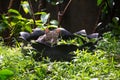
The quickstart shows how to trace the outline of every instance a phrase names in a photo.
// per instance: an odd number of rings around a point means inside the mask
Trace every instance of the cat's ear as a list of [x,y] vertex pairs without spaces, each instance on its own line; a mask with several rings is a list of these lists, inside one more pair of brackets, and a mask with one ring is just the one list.
[[60,33],[61,30],[59,28],[55,30],[57,31],[55,32]]
[[50,31],[47,27],[45,30],[45,33],[49,33]]

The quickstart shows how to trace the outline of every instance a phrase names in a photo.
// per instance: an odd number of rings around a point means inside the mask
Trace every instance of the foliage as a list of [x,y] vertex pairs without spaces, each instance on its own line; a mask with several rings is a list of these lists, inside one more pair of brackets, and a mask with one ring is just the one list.
[[[2,16],[2,20],[0,20],[0,36],[4,39],[2,40],[8,39],[8,41],[11,41],[7,43],[9,44],[8,45],[11,43],[12,43],[13,40],[11,39],[15,38],[17,40],[19,36],[19,33],[22,31],[32,32],[32,29],[36,28],[35,27],[35,26],[41,28],[41,29],[45,29],[46,27],[50,28],[48,27],[57,27],[58,23],[56,20],[48,21],[50,16],[50,14],[48,14],[45,12],[39,12],[34,15],[40,15],[40,20],[36,20],[35,19],[35,24],[33,19],[31,19],[23,18],[21,14],[16,10],[12,9],[9,9],[8,11],[8,15],[2,14],[4,15],[0,15]],[[5,31],[7,31],[8,30],[7,34]]]
[[68,62],[64,61],[65,62],[59,62],[54,61],[54,62],[49,61],[49,59],[44,59],[41,61],[37,62],[32,58],[32,54],[37,53],[32,50],[33,49],[28,48],[26,53],[30,55],[24,55],[20,48],[16,47],[17,48],[12,48],[1,45],[3,44],[1,42],[0,46],[1,44],[0,49],[0,69],[1,67],[0,73],[2,69],[3,73],[4,71],[4,70],[8,72],[4,75],[12,75],[8,77],[10,78],[9,79],[25,80],[28,79],[32,80],[35,79],[37,80],[42,79],[48,80],[57,79],[61,80],[62,79],[79,79],[83,80],[102,79],[111,79],[115,80],[120,78],[119,61],[120,59],[116,61],[116,56],[114,55],[119,55],[120,52],[119,41],[117,41],[114,37],[110,37],[112,36],[111,33],[105,33],[103,39],[98,44],[98,45],[97,49],[93,52],[89,52],[86,50],[78,50],[71,53],[76,54],[76,56],[72,61]]
[[64,0],[56,0],[58,1],[54,0],[47,0],[47,2],[49,2],[53,5],[55,5],[63,3]]
[[97,5],[99,6],[102,2],[102,0],[97,0]]
[[[4,15],[3,13],[2,18],[2,20],[0,20],[0,32],[1,34],[7,29],[11,32],[7,34],[10,35],[6,37],[16,37],[16,39],[19,35],[19,32],[22,31],[27,31],[31,32],[32,30],[32,28],[30,27],[33,23],[34,22],[30,19],[23,18],[21,14],[17,11],[12,9],[8,10],[8,15]],[[5,34],[1,35],[0,36],[2,36],[7,35]]]
[[113,28],[112,32],[114,36],[118,37],[119,38],[120,38],[119,34],[120,36],[120,29],[119,18],[118,17],[114,17],[112,20],[112,23],[109,24],[111,28]]
[[97,48],[105,51],[111,55],[116,55],[116,54],[120,55],[120,50],[119,46],[120,44],[120,40],[116,39],[115,35],[114,37],[112,33],[113,32],[109,32],[107,33],[106,33],[102,36],[105,36],[103,38],[98,44]]
[[21,1],[21,6],[22,4],[23,9],[26,14],[29,13],[31,14],[31,11],[29,5],[27,1]]
[[[8,14],[10,15],[4,15],[3,13],[2,18],[2,20],[0,22],[0,32],[1,32],[7,28],[9,28],[11,31],[11,35],[17,35],[18,37],[19,32],[24,31],[31,32],[34,27],[33,25],[34,23],[32,19],[23,18],[21,14],[16,10],[12,9],[11,9],[7,12],[10,12]],[[38,14],[42,15],[40,17],[41,19],[40,20],[36,20],[36,26],[41,28],[50,27],[56,27],[58,24],[59,23],[55,20],[50,21],[50,24],[48,21],[50,14],[48,14],[45,12],[39,12],[34,15],[40,15]]]
[[[64,61],[65,62],[55,62],[57,61],[52,62],[48,59],[43,59],[42,61],[36,62],[33,58],[33,54],[36,54],[36,52],[30,48],[27,48],[26,53],[30,55],[25,55],[23,51],[22,51],[20,47],[14,47],[14,48],[3,46],[3,43],[0,43],[0,80],[4,80],[8,79],[13,80],[52,80],[72,79],[79,80],[79,79],[83,80],[106,79],[111,80],[109,79],[115,80],[119,80],[120,78],[120,63],[120,46],[119,48],[120,43],[119,39],[115,39],[117,38],[113,35],[119,35],[120,26],[119,25],[119,20],[116,18],[120,18],[114,15],[104,26],[103,24],[103,29],[107,26],[108,26],[113,29],[112,32],[108,32],[103,34],[103,39],[97,43],[96,47],[98,47],[92,52],[85,50],[77,50],[71,53],[76,55],[72,61],[68,62]],[[12,9],[10,9],[7,15],[5,14],[2,15],[2,20],[0,20],[0,35],[7,27],[10,31],[10,36],[8,37],[18,37],[20,31],[26,31],[31,32],[33,27],[34,23],[33,19],[29,19],[23,18],[21,14],[17,11]],[[55,27],[59,24],[55,21],[48,21],[50,15],[44,12],[39,12],[34,15],[41,15],[41,19],[35,21],[36,25],[41,28],[51,27]],[[110,19],[106,19],[106,14],[108,18],[109,12],[108,5],[105,3],[102,9],[102,14],[99,21],[103,21],[104,24],[104,19],[108,20]],[[75,38],[75,39],[67,41],[61,41],[60,44],[71,43],[71,44],[82,45],[81,40]],[[110,7],[114,9],[114,5],[113,4],[114,0],[107,0]],[[23,4],[24,9],[26,5],[26,9],[25,10],[27,14],[29,12],[29,8],[27,4],[28,3],[23,3]],[[103,0],[97,0],[97,5],[99,6],[101,5]],[[57,2],[54,0],[52,2],[55,6]],[[52,1],[52,0],[47,0],[48,2]],[[87,38],[88,42],[90,42],[89,41]],[[101,26],[100,29],[102,29]],[[95,41],[93,40],[92,40],[91,41]]]
[[[120,26],[120,19],[119,21],[120,17],[120,14],[119,16],[120,11],[119,10],[120,6],[119,5],[120,1],[118,0],[97,0],[97,5],[99,6],[100,12],[99,20],[98,24],[99,24],[96,30],[97,31],[101,34],[103,34],[105,32],[112,31],[113,33],[114,35],[115,33],[115,37],[117,33],[118,34],[120,33],[119,27],[120,28],[119,24]],[[120,37],[118,35],[116,36]]]
[[21,49],[19,48],[11,48],[13,49],[6,47],[0,47],[1,54],[0,52],[0,54],[3,58],[2,57],[1,61],[0,65],[1,64],[0,68],[4,70],[5,69],[10,69],[13,73],[14,71],[14,75],[10,77],[12,78],[10,79],[24,80],[28,79],[32,80],[33,79],[37,79],[41,78],[41,79],[45,77],[46,73],[46,64],[45,66],[43,62],[43,64],[38,62],[35,62],[32,58],[28,56],[24,56],[21,52]]
[[11,77],[14,73],[10,70],[8,69],[4,69],[0,71],[0,80],[5,80],[9,78],[10,75]]

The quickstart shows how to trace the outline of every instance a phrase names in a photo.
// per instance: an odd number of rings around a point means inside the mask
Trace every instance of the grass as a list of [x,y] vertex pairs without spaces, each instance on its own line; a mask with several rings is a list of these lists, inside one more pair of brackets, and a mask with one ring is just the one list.
[[[26,56],[21,52],[21,48],[17,47],[13,48],[7,47],[0,44],[0,80],[7,80],[5,79],[14,80],[101,80],[119,80],[120,78],[120,58],[118,58],[118,57],[120,53],[120,48],[119,46],[120,42],[113,37],[112,38],[110,33],[106,33],[101,41],[98,43],[97,48],[97,49],[92,52],[90,52],[86,50],[79,50],[72,52],[77,55],[71,62],[66,62],[68,61],[63,62],[57,61],[59,62],[53,61],[55,62],[50,62],[49,59],[37,62],[31,57],[33,56]],[[29,54],[33,54],[34,52],[35,51],[28,50],[27,53]],[[5,73],[7,74],[3,74],[3,72]]]

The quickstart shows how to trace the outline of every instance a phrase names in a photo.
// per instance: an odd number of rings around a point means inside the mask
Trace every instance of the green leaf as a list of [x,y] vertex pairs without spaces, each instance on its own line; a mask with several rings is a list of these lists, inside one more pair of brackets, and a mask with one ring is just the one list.
[[102,0],[97,0],[97,5],[99,6],[102,2]]
[[42,14],[41,17],[41,21],[44,23],[42,24],[46,24],[50,16],[50,14]]
[[54,20],[52,20],[51,19],[50,24],[58,26],[58,21]]
[[26,14],[30,13],[31,15],[30,7],[27,1],[22,1],[21,6],[22,4],[23,9]]
[[38,12],[33,15],[42,15],[40,14],[44,15],[42,14],[48,14],[45,12]]
[[26,30],[30,32],[32,32],[32,28],[29,26],[25,26],[25,30]]
[[14,74],[13,71],[12,71],[8,69],[2,69],[4,70],[0,70],[0,75],[11,76]]
[[7,79],[14,74],[13,71],[12,71],[8,69],[2,69],[4,70],[0,70],[0,79],[2,80],[6,80]]
[[20,16],[22,15],[17,11],[18,10],[13,9],[9,9],[8,12],[9,13],[13,15]]
[[9,26],[5,23],[1,23],[0,26],[0,31],[1,31],[8,27]]

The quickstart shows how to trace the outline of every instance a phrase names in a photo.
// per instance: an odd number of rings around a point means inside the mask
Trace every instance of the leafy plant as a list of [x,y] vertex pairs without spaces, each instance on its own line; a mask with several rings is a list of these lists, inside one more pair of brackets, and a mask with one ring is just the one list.
[[12,73],[14,72],[8,69],[2,69],[4,70],[0,70],[0,80],[5,80],[9,78],[11,75],[12,77],[14,73]]
[[115,35],[119,40],[120,35],[119,37],[120,33],[120,30],[119,19],[118,17],[114,17],[112,21],[113,21],[113,22],[109,24],[112,29],[113,27],[112,31],[114,37]]
[[98,45],[97,48],[100,49],[104,50],[111,55],[115,55],[118,54],[119,56],[120,50],[119,46],[120,44],[119,40],[117,40],[115,36],[112,35],[112,32],[108,32],[103,34],[103,38],[99,43],[98,41]]
[[[16,38],[16,40],[19,36],[19,33],[22,31],[32,32],[32,30],[34,27],[34,23],[33,19],[31,19],[23,18],[21,14],[16,10],[12,9],[8,10],[8,15],[4,15],[3,13],[2,18],[2,20],[0,22],[0,31],[1,35],[0,36],[2,36],[4,40],[5,39],[9,39],[7,40],[8,44],[12,42],[12,38]],[[35,14],[35,15],[39,15],[40,14],[41,20],[36,20],[35,23],[36,26],[41,28],[43,29],[47,27],[57,27],[57,21],[54,21],[56,20],[50,22],[50,23],[48,22],[49,18],[49,15],[51,15],[44,12],[40,12]],[[4,32],[8,30],[7,34]]]
[[[120,67],[119,65],[120,59],[119,55],[120,51],[120,46],[119,48],[120,43],[119,39],[115,39],[117,38],[113,36],[113,32],[116,35],[119,35],[119,21],[115,16],[113,17],[112,18],[112,23],[109,24],[110,20],[105,24],[115,29],[111,32],[105,33],[103,35],[103,39],[95,46],[98,48],[91,52],[86,49],[81,50],[77,50],[73,52],[70,53],[72,54],[76,54],[76,55],[72,61],[68,62],[58,62],[56,61],[52,62],[48,60],[50,59],[43,59],[42,61],[36,62],[33,58],[33,54],[36,54],[35,50],[34,52],[29,46],[27,49],[26,53],[30,55],[24,55],[20,47],[14,47],[14,48],[3,46],[2,42],[1,44],[0,42],[0,79],[3,80],[9,79],[12,80],[54,80],[52,79],[59,80],[70,79],[79,80],[79,79],[83,80],[106,79],[111,80],[109,79],[118,80],[120,79]],[[10,37],[10,38],[14,37],[18,37],[20,31],[26,31],[31,32],[33,27],[34,21],[30,19],[23,18],[21,14],[17,11],[12,9],[10,9],[7,15],[5,14],[2,15],[2,20],[0,20],[0,36],[5,36],[1,34],[7,29],[10,31],[9,35],[6,37],[2,37],[5,38]],[[57,21],[49,21],[49,17],[50,15],[44,12],[39,12],[34,15],[40,14],[41,16],[41,20],[36,20],[35,22],[37,26],[38,27],[43,28],[43,29],[47,27],[57,27],[58,24]],[[61,44],[67,44],[65,43],[72,44],[81,45],[84,43],[81,43],[81,39],[77,38],[66,41],[62,41],[58,43]],[[104,19],[106,16],[105,15],[109,14],[108,10],[106,11],[107,8],[106,3],[103,9],[103,13],[101,19]],[[93,42],[97,40],[90,40],[87,38],[83,38],[88,42]],[[103,0],[98,0],[97,4],[99,5],[101,4]],[[53,1],[53,2],[56,6],[56,1],[54,0],[48,0],[49,2]],[[110,6],[115,6],[110,4],[114,3],[113,2],[107,0],[108,1]],[[28,9],[25,9],[26,13],[28,12]],[[102,27],[106,27],[106,25],[105,26]]]
[[[120,51],[119,46],[119,41],[114,38],[110,32],[109,33],[105,33],[103,37],[103,40],[99,41],[97,48],[94,52],[90,52],[86,50],[77,50],[73,52],[70,53],[72,54],[76,54],[76,55],[72,61],[68,62],[64,61],[65,62],[56,61],[52,62],[48,60],[50,59],[44,59],[41,61],[37,62],[32,58],[33,56],[31,55],[37,52],[35,52],[29,48],[28,49],[27,54],[32,54],[30,55],[23,55],[25,54],[21,53],[21,49],[16,47],[17,48],[11,48],[4,46],[3,47],[1,43],[0,46],[0,56],[1,54],[0,61],[0,66],[1,70],[7,69],[15,73],[8,79],[13,79],[22,80],[31,79],[31,80],[35,79],[39,80],[40,79],[44,79],[48,80],[53,79],[75,79],[83,79],[87,80],[94,79],[111,79],[115,80],[120,78],[119,72],[120,74],[119,65],[119,59],[118,57],[116,62],[116,56],[118,56]],[[73,40],[71,40],[67,42],[71,43],[75,41]]]
[[[118,10],[119,8],[119,3],[118,5],[119,1],[117,0],[97,0],[97,5],[98,5],[100,9],[100,14],[99,21],[98,25],[99,24],[96,30],[97,31],[101,34],[103,34],[105,32],[112,31],[114,35],[115,33],[118,34],[119,30],[120,20],[119,22],[120,14],[119,16],[120,11]],[[118,28],[118,32],[117,30]]]
[[31,14],[31,12],[29,4],[27,1],[21,1],[21,4],[25,13],[27,14],[27,13]]

